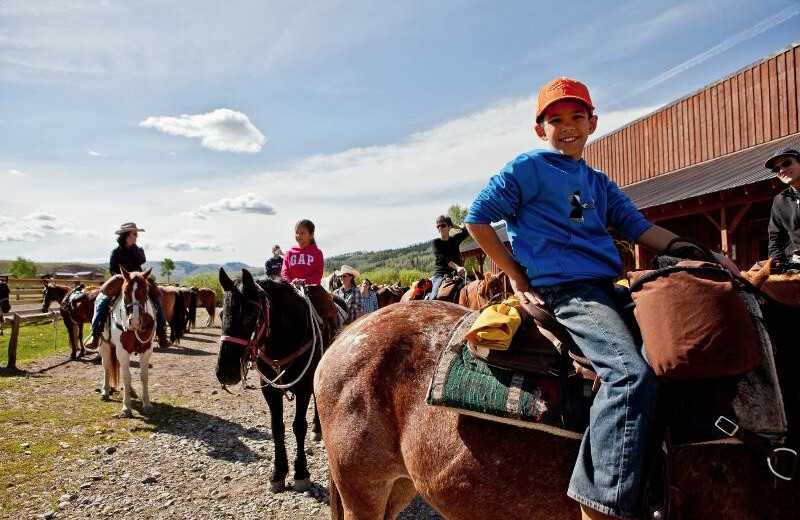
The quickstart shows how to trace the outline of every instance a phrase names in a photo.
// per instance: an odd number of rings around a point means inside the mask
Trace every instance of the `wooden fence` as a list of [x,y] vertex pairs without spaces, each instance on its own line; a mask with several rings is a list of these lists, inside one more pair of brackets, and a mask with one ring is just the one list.
[[54,310],[45,313],[31,314],[23,316],[16,312],[10,316],[3,316],[1,321],[3,326],[7,323],[11,323],[11,332],[8,345],[8,360],[7,369],[16,369],[17,348],[19,335],[19,329],[22,324],[30,324],[45,321],[51,321],[55,325],[60,318],[60,314],[58,310]]
[[43,288],[43,283],[54,283],[71,287],[80,283],[87,285],[101,285],[105,279],[101,277],[83,279],[61,278],[44,279],[38,278],[25,279],[9,278],[7,282],[10,290],[10,300],[13,307],[14,301],[29,301],[37,299],[41,301]]

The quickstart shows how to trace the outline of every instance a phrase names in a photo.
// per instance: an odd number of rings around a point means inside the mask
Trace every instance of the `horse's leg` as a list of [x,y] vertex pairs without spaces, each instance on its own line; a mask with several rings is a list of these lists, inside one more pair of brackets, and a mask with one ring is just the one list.
[[143,352],[140,357],[140,374],[142,389],[142,396],[143,414],[151,414],[154,410],[149,398],[149,387],[148,383],[149,375],[149,360],[152,350],[149,348]]
[[270,414],[271,428],[274,446],[274,459],[273,472],[270,478],[270,492],[279,492],[285,489],[285,480],[288,473],[288,460],[285,443],[285,426],[283,420],[283,396],[281,392],[268,386],[262,389],[262,391],[268,406]]
[[85,348],[83,342],[83,323],[75,323],[74,326],[77,330],[77,339],[78,337],[77,345],[80,345],[80,350],[79,357],[83,357],[85,354]]
[[316,397],[314,397],[314,415],[313,419],[311,441],[318,441],[322,440],[322,435],[321,428],[317,406],[316,401]]
[[119,346],[115,347],[110,348],[116,348],[117,357],[118,357],[122,374],[124,391],[123,394],[123,398],[122,409],[120,413],[120,418],[127,418],[132,417],[131,404],[131,384],[130,355],[125,349]]
[[113,369],[111,355],[111,347],[108,343],[102,342],[99,347],[103,369],[103,385],[100,399],[103,401],[108,401],[112,390],[110,382],[111,376],[111,372]]
[[[296,396],[296,407],[295,416],[292,426],[297,446],[296,457],[294,461],[294,490],[302,492],[308,490],[311,486],[311,482],[305,450],[305,438],[308,427],[306,416],[312,393],[311,385],[307,384],[305,389],[301,390]],[[313,373],[309,373],[305,376],[307,378]]]

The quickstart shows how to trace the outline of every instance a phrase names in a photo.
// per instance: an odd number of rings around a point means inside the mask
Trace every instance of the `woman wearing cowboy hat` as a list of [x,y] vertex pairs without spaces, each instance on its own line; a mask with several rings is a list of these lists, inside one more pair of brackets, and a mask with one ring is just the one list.
[[348,322],[352,322],[363,314],[363,297],[360,290],[355,284],[355,278],[360,275],[358,271],[347,265],[343,265],[340,270],[334,272],[342,282],[342,286],[336,289],[333,294],[342,298],[348,304],[349,318]]
[[[116,295],[121,288],[121,267],[130,272],[136,271],[141,272],[142,266],[146,261],[145,251],[136,244],[139,232],[146,231],[132,222],[125,222],[116,231],[118,247],[113,250],[110,258],[109,267],[112,277],[103,284],[95,302],[91,340],[86,346],[90,349],[97,349],[100,337],[107,321],[112,297]],[[153,280],[149,279],[148,292],[156,310],[156,325],[159,347],[169,347],[169,342],[166,335],[166,322],[161,304],[160,291]]]

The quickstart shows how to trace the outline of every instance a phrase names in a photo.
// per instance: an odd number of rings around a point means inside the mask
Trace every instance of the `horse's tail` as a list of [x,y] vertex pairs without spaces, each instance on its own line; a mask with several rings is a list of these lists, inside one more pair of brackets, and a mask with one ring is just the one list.
[[344,509],[340,493],[339,493],[332,475],[329,480],[329,501],[331,520],[344,520]]
[[197,294],[197,290],[190,290],[190,304],[188,310],[188,325],[192,328],[196,327],[195,321],[196,323]]
[[183,301],[182,295],[179,292],[174,299],[172,319],[170,323],[170,341],[173,343],[179,341],[185,330],[186,326],[186,308]]
[[120,362],[117,356],[116,350],[116,346],[112,344],[109,349],[110,351],[110,364],[109,385],[113,388],[119,390],[120,366]]

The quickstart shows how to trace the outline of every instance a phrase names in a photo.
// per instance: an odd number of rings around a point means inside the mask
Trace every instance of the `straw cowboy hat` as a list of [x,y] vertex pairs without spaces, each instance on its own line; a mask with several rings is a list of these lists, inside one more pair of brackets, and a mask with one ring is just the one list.
[[144,232],[145,230],[137,227],[137,225],[133,222],[127,222],[122,224],[118,230],[114,233],[119,235],[133,231],[140,232]]
[[338,276],[340,276],[344,274],[349,274],[356,278],[360,276],[360,273],[355,269],[347,265],[342,265],[341,269],[334,272]]

